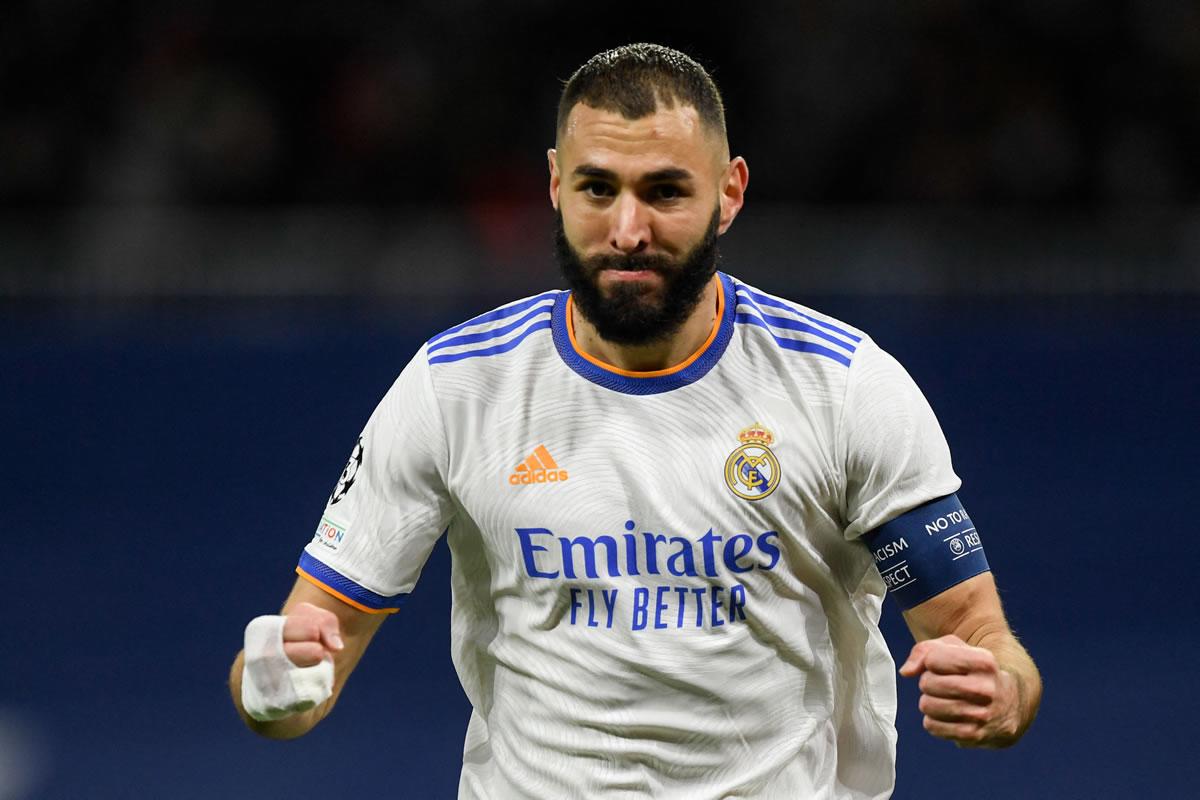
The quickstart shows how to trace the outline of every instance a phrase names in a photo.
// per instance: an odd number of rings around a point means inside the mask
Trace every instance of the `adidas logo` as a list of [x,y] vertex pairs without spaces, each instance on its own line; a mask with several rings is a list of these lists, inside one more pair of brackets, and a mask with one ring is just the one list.
[[509,477],[509,484],[518,485],[567,481],[569,472],[561,469],[544,445],[539,445],[515,470]]

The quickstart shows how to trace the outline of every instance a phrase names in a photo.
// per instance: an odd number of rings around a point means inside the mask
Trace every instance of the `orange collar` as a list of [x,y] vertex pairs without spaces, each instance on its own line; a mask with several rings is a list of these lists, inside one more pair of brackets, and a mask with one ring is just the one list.
[[573,322],[573,296],[568,296],[566,306],[566,327],[571,347],[578,355],[597,367],[614,374],[635,378],[650,378],[668,376],[684,370],[702,356],[716,338],[724,317],[725,301],[724,287],[718,276],[714,275],[712,280],[717,282],[718,296],[718,303],[712,329],[700,347],[687,358],[678,364],[664,369],[647,371],[633,371],[621,369],[605,362],[584,351],[577,342]]

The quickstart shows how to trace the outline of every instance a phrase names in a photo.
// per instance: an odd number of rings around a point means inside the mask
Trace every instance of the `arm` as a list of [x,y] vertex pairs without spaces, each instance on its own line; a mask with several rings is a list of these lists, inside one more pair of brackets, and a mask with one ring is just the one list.
[[1041,678],[1034,662],[1008,626],[991,572],[985,572],[966,580],[904,612],[905,619],[917,643],[899,673],[906,677],[919,677],[924,726],[931,734],[969,747],[1005,747],[1014,744],[1024,734],[1037,714],[1042,692]]
[[231,668],[229,684],[234,705],[245,724],[254,732],[269,738],[286,739],[298,737],[308,732],[332,711],[348,679],[375,633],[387,615],[380,613],[368,613],[352,607],[303,579],[298,578],[281,612],[287,619],[284,629],[285,650],[290,660],[302,667],[315,665],[325,658],[332,658],[334,665],[334,684],[332,697],[309,710],[282,719],[266,722],[255,720],[247,715],[242,705],[242,678],[244,662],[244,651],[238,654]]

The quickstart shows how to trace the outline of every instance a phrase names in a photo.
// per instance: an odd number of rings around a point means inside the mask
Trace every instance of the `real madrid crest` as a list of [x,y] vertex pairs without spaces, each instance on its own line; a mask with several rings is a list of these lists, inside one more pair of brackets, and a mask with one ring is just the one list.
[[724,468],[725,481],[732,492],[742,498],[749,500],[759,500],[771,494],[779,484],[781,476],[779,461],[769,447],[774,441],[773,433],[757,422],[739,433],[738,437],[742,444],[729,455]]

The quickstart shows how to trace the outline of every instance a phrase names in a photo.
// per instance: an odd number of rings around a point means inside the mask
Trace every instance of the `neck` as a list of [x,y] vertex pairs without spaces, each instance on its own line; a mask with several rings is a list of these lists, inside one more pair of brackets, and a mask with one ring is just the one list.
[[720,280],[715,274],[708,284],[694,310],[674,334],[660,341],[644,345],[619,345],[603,339],[572,302],[570,309],[570,318],[575,346],[583,354],[606,365],[628,372],[650,372],[671,369],[691,359],[709,340],[718,324],[718,309],[722,295]]

